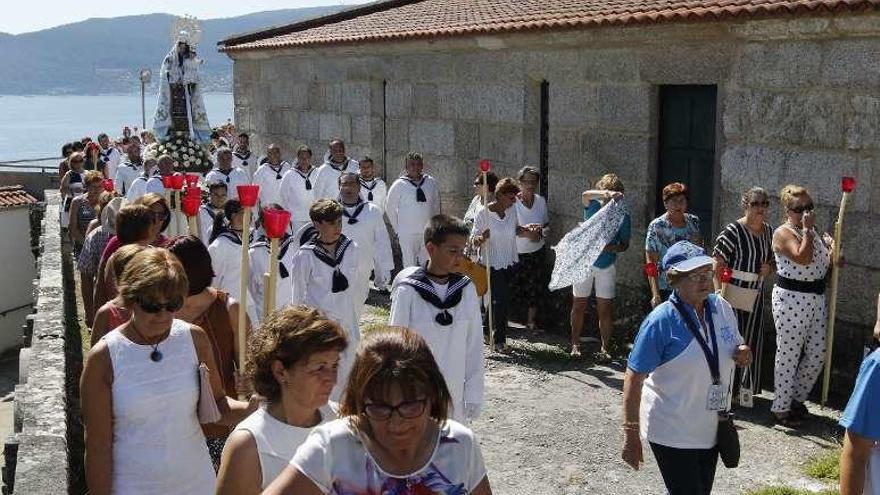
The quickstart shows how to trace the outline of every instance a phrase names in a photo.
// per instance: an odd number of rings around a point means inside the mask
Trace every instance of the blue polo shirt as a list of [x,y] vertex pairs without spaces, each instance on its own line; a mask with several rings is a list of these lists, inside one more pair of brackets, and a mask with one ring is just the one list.
[[840,420],[840,425],[863,437],[876,441],[880,441],[880,349],[877,349],[867,356],[861,365],[854,389],[846,408]]
[[[625,213],[624,218],[615,236],[609,244],[619,244],[625,242],[629,242],[631,238],[631,221],[629,213]],[[595,262],[593,266],[597,268],[608,268],[616,261],[617,253],[609,252],[602,252]],[[584,209],[584,220],[588,220],[601,209],[602,205],[598,200],[591,200]]]

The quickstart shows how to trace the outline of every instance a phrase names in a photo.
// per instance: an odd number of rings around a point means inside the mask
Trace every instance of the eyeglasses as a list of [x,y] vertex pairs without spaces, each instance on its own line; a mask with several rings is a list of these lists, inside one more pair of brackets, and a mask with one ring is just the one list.
[[754,201],[749,203],[750,208],[751,207],[763,207],[765,208],[769,206],[769,201]]
[[392,406],[384,404],[371,403],[365,405],[364,412],[371,419],[383,421],[390,419],[395,410],[402,419],[412,419],[420,416],[424,413],[427,403],[427,399],[421,399],[402,402],[396,406]]
[[181,309],[183,305],[183,299],[176,299],[176,300],[164,303],[159,303],[143,300],[138,300],[138,304],[145,313],[156,314],[164,310],[172,313]]
[[798,214],[804,213],[806,211],[812,211],[814,210],[814,206],[813,202],[805,205],[799,205],[795,207],[791,208],[789,208],[789,211]]
[[714,271],[707,271],[705,272],[701,272],[689,274],[688,278],[696,282],[707,282],[711,281],[714,277]]

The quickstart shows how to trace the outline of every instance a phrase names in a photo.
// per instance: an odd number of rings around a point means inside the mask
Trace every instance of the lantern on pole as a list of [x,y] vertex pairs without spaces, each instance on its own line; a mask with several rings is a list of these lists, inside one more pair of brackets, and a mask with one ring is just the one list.
[[[483,253],[488,273],[487,282],[487,311],[489,334],[489,343],[490,349],[494,350],[495,346],[493,305],[491,275],[490,239],[485,239],[480,248]],[[479,169],[482,176],[482,201],[484,209],[488,204],[488,186],[487,175],[491,168],[491,162],[487,159],[482,159],[479,163]]]
[[268,268],[268,274],[264,279],[266,283],[264,290],[264,318],[275,309],[275,304],[277,292],[278,261],[279,241],[284,235],[290,224],[291,212],[282,209],[268,208],[262,209],[263,217],[263,224],[266,234],[270,241],[270,250]]
[[259,193],[259,185],[253,184],[237,185],[238,197],[243,209],[243,213],[240,281],[240,309],[238,315],[238,322],[239,354],[238,358],[239,372],[244,373],[246,355],[246,324],[247,292],[249,276],[249,261],[248,252],[249,246],[248,242],[251,218],[251,210],[256,205]]

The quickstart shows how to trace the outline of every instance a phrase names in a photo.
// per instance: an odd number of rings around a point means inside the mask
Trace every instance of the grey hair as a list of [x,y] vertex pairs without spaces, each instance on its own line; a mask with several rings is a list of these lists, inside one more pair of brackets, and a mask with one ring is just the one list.
[[741,195],[741,208],[748,208],[751,202],[758,197],[762,197],[765,201],[769,200],[770,196],[768,192],[764,188],[755,186],[751,188],[747,191]]
[[518,180],[522,181],[526,175],[530,174],[535,176],[538,179],[540,179],[540,173],[538,169],[532,166],[523,166],[519,171],[517,176]]

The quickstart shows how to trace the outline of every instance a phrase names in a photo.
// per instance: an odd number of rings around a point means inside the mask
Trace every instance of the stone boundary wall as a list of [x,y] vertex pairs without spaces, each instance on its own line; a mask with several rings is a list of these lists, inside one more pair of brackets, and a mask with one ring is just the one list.
[[35,282],[36,300],[35,313],[27,318],[19,364],[19,383],[15,388],[14,432],[6,441],[4,448],[6,467],[3,473],[4,493],[41,494],[81,493],[82,467],[82,428],[79,419],[78,380],[82,365],[82,347],[77,320],[75,285],[70,243],[61,233],[58,221],[60,198],[58,191],[45,190],[46,206],[40,239],[38,265],[38,278]]

